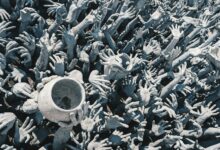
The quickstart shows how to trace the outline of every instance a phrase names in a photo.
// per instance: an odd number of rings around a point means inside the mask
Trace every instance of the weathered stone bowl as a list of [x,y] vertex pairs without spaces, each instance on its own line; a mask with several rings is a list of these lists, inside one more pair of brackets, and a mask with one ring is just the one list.
[[40,92],[38,99],[38,103],[39,109],[44,116],[49,120],[57,123],[61,121],[64,122],[69,122],[70,120],[69,114],[74,110],[80,108],[83,103],[85,100],[85,91],[82,85],[77,81],[71,78],[65,77],[59,77],[55,79],[54,79],[45,85],[44,87]]

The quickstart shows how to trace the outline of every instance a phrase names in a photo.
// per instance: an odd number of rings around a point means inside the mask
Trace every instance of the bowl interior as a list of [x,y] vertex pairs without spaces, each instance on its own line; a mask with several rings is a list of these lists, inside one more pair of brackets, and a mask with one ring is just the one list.
[[65,110],[70,110],[76,108],[81,102],[82,101],[84,92],[81,85],[77,82],[73,80],[67,79],[62,79],[55,83],[52,89],[52,98],[56,106]]

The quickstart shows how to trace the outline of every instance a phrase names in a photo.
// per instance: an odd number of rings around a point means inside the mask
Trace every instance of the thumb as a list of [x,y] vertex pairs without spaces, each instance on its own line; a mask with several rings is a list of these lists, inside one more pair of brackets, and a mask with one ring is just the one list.
[[153,127],[155,124],[155,120],[153,120],[152,125]]
[[19,129],[18,123],[19,124],[18,120],[16,120],[15,125],[15,131],[18,131]]
[[0,67],[0,75],[4,75],[4,73],[2,69]]

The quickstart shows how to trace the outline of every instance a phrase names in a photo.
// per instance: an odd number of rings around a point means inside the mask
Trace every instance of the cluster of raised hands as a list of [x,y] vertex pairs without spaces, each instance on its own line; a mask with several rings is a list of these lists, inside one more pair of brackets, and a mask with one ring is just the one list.
[[[168,150],[172,149],[183,150],[220,150],[220,100],[220,39],[220,0],[53,0],[0,0],[0,147],[4,150],[22,149],[27,150],[34,149],[45,150],[50,149],[59,150],[63,149],[78,150]],[[68,76],[77,78],[86,90],[86,100],[82,106],[70,114],[71,122],[54,123],[46,119],[38,109],[38,96],[41,89],[50,81],[60,76]]]

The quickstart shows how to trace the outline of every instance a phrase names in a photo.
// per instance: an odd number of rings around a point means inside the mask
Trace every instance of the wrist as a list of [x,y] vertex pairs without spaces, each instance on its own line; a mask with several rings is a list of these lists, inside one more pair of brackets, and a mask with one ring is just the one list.
[[205,115],[203,115],[199,117],[196,119],[196,122],[200,124],[200,125],[204,123],[209,116]]
[[90,24],[92,24],[94,21],[94,19],[88,18],[93,16],[88,16],[82,21],[83,25]]
[[173,40],[178,41],[179,40],[181,36],[173,36]]
[[17,146],[21,145],[20,144],[19,140],[16,140],[19,138],[15,137],[14,136],[12,143]]

